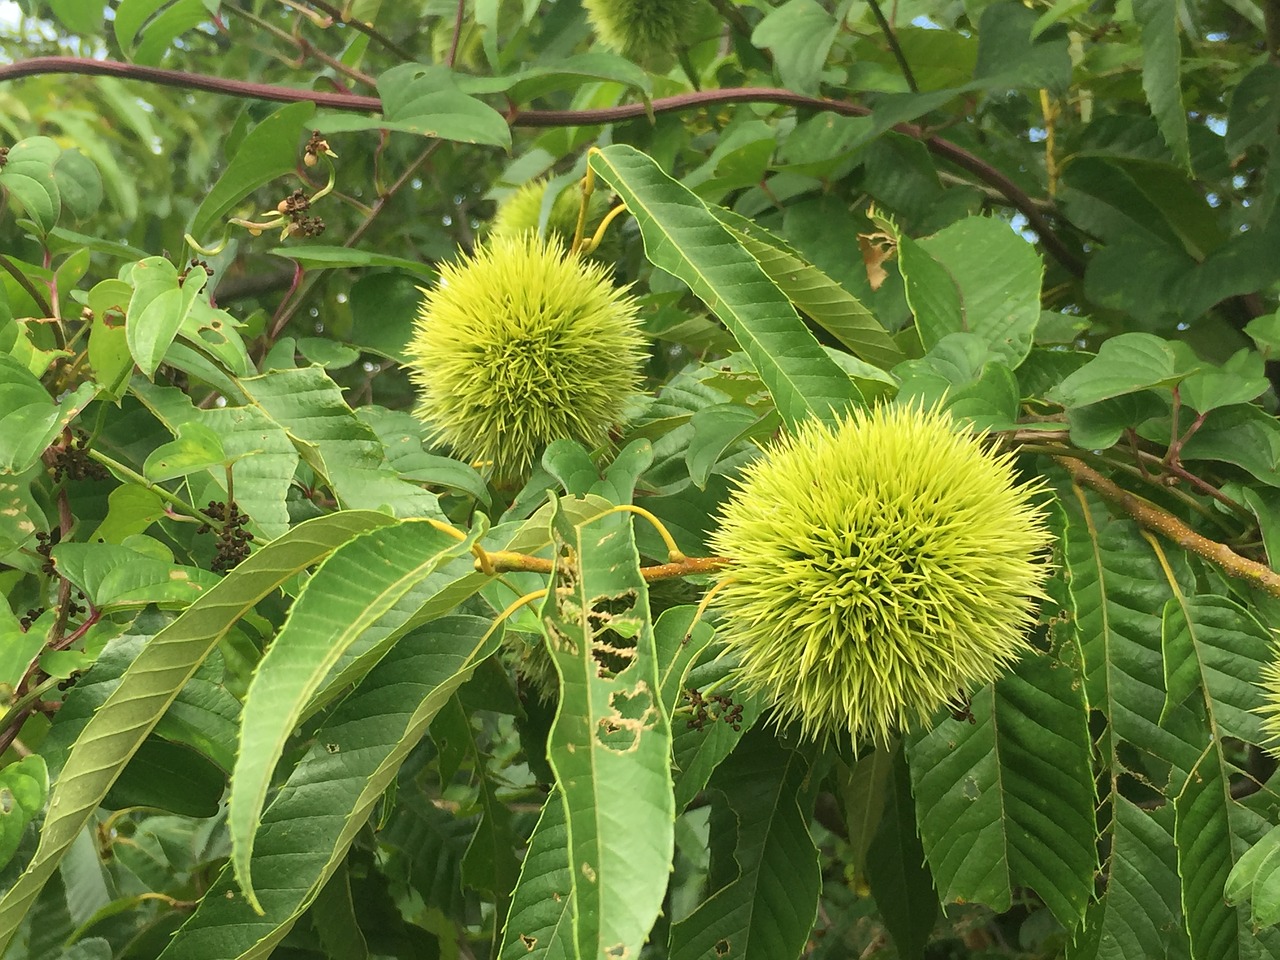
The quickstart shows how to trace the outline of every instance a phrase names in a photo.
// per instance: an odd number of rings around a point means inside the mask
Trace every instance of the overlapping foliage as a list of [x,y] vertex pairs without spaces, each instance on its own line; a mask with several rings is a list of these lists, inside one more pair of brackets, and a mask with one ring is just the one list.
[[[283,1],[28,0],[0,23],[0,866],[0,955],[9,960],[447,957],[785,960],[789,957],[1280,957],[1280,796],[1262,679],[1274,675],[1280,602],[1280,429],[1277,418],[1280,276],[1280,21],[1269,3],[713,0],[682,6],[678,43],[632,62],[598,41],[584,6],[571,0]],[[984,432],[1041,486],[1056,548],[1027,654],[1000,678],[892,742],[810,741],[769,702],[738,687],[707,594],[713,517],[760,444],[809,420],[894,400],[942,410]],[[538,180],[543,226],[586,186],[593,233],[606,197],[623,206],[593,252],[636,297],[650,353],[643,393],[598,450],[560,439],[515,485],[433,443],[403,365],[423,286],[486,237],[497,201]]]

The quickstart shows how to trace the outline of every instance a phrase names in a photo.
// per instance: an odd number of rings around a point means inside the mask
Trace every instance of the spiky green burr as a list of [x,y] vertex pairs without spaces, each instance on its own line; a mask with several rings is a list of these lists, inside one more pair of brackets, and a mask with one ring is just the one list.
[[[500,203],[490,227],[490,237],[505,236],[527,231],[538,232],[542,208],[548,185],[543,179],[523,185]],[[552,203],[545,226],[545,233],[558,239],[565,248],[570,246],[576,231],[582,193],[575,186],[561,190]],[[610,208],[607,193],[597,190],[592,193],[588,201],[585,237],[590,238]]]
[[991,453],[983,439],[956,425],[946,413],[909,406],[883,406],[872,411],[856,411],[832,427],[812,420],[746,468],[710,540],[715,551],[733,560],[720,576],[724,644],[739,657],[739,682],[772,700],[779,722],[797,721],[804,735],[816,739],[846,732],[859,742],[883,743],[915,721],[925,721],[978,686],[995,679],[1024,653],[1048,568],[1045,557],[1050,540],[1036,486],[1018,485],[1011,456]]
[[583,0],[588,18],[599,39],[608,47],[628,58],[642,61],[667,58],[680,47],[688,43],[691,29],[696,25],[699,4],[693,0]]
[[566,253],[557,242],[525,232],[495,237],[458,263],[442,266],[437,288],[426,292],[408,348],[411,377],[420,390],[415,413],[431,427],[436,440],[446,443],[456,454],[487,469],[498,484],[523,479],[545,446],[555,439],[569,438],[592,448],[606,444],[610,429],[621,422],[639,387],[645,352],[634,300],[610,281],[606,267]]

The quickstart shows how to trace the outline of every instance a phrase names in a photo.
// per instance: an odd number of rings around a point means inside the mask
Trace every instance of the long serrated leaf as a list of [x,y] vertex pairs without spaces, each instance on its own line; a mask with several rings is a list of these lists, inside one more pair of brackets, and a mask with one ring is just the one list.
[[662,171],[655,161],[630,146],[618,144],[590,153],[590,167],[621,196],[639,225],[649,260],[685,282],[727,326],[759,372],[785,421],[792,426],[812,416],[830,420],[862,401],[857,388],[823,350],[782,292],[700,198]]
[[1187,596],[1178,588],[1173,599],[1166,603],[1163,616],[1162,637],[1167,693],[1162,719],[1196,693],[1200,693],[1209,725],[1215,737],[1233,737],[1254,745],[1264,741],[1259,710],[1266,701],[1260,685],[1262,667],[1272,659],[1273,643],[1269,632],[1250,613],[1227,597]]
[[549,759],[563,794],[571,860],[574,939],[579,957],[638,956],[660,909],[669,879],[674,846],[674,800],[670,768],[671,730],[662,699],[648,599],[628,515],[612,513],[573,527],[559,514],[554,521],[558,562],[541,620],[561,681],[561,705],[549,737]]
[[1268,825],[1260,815],[1233,800],[1230,793],[1229,772],[1221,741],[1211,740],[1175,801],[1175,837],[1184,921],[1191,948],[1192,960],[1234,960],[1239,957],[1276,956],[1280,945],[1280,929],[1254,931],[1248,910],[1227,904],[1224,890],[1233,867],[1250,843],[1266,832]]
[[670,960],[773,960],[800,956],[817,912],[821,881],[817,853],[797,797],[802,792],[807,766],[797,753],[784,750],[772,735],[757,729],[748,734],[731,762],[719,768],[711,782],[722,792],[737,822],[737,844],[732,855],[738,866],[738,877],[709,896],[691,915],[671,927]]
[[259,893],[264,913],[259,916],[236,890],[231,868],[227,867],[162,954],[163,960],[256,960],[267,957],[309,905],[338,865],[407,755],[418,744],[438,711],[481,660],[496,650],[497,638],[488,620],[466,616],[444,617],[403,638],[316,734],[317,741],[303,757],[265,813],[254,846],[252,873],[261,881]]
[[1088,910],[1084,930],[1068,944],[1067,960],[1146,960],[1157,957],[1179,957],[1180,952],[1171,948],[1180,940],[1179,915],[1179,887],[1173,838],[1172,811],[1168,806],[1149,814],[1124,797],[1115,797],[1112,816],[1110,865],[1105,892]]
[[870,846],[867,873],[871,888],[884,919],[904,960],[917,960],[923,956],[939,912],[938,898],[918,832],[915,808],[911,794],[910,774],[902,751],[896,751],[888,759],[891,769],[882,822]]
[[413,587],[469,546],[425,521],[406,521],[393,526],[381,527],[349,541],[331,555],[304,586],[285,623],[257,667],[244,702],[239,749],[231,781],[228,821],[235,873],[246,898],[255,908],[259,907],[250,872],[253,845],[272,774],[309,699],[348,648],[392,610]]
[[805,260],[783,241],[751,220],[719,206],[708,204],[710,212],[733,231],[737,240],[748,250],[768,275],[796,307],[829,332],[855,355],[876,366],[888,369],[905,359],[896,342],[869,310],[830,277]]
[[1010,674],[979,692],[971,701],[975,723],[949,719],[907,741],[921,835],[940,895],[947,901],[981,902],[1000,912],[1009,908],[1014,884],[1031,886],[1069,930],[1079,922],[1092,892],[1097,860],[1094,839],[1094,796],[1086,709],[1075,671],[1049,655],[1034,655],[1022,660]]
[[572,885],[569,862],[569,838],[563,799],[557,787],[547,798],[528,846],[514,893],[499,952],[499,960],[569,960],[574,956],[571,889]]
[[1128,767],[1121,759],[1120,744],[1125,743],[1173,765],[1182,777],[1197,761],[1201,748],[1180,732],[1182,724],[1160,723],[1165,710],[1164,667],[1160,642],[1162,609],[1172,594],[1165,573],[1134,522],[1113,517],[1089,495],[1078,489],[1062,498],[1069,518],[1066,556],[1085,672],[1085,693],[1089,708],[1103,712],[1108,724],[1099,741],[1101,759],[1113,790]]
[[[1161,724],[1188,729],[1203,746],[1198,762],[1181,785],[1174,784],[1175,833],[1183,915],[1193,960],[1229,960],[1254,953],[1245,946],[1254,939],[1248,912],[1225,901],[1225,887],[1237,860],[1267,828],[1262,818],[1233,799],[1229,788],[1234,767],[1224,738],[1236,737],[1255,744],[1263,740],[1260,717],[1254,712],[1265,700],[1258,684],[1263,664],[1269,660],[1272,645],[1265,629],[1227,598],[1188,596],[1173,575],[1161,546],[1153,541],[1152,547],[1166,572],[1173,596],[1164,607],[1162,637],[1168,691]],[[1188,705],[1199,723],[1179,722],[1179,706]],[[1270,931],[1267,938],[1280,938],[1280,931]]]
[[1182,57],[1181,42],[1178,33],[1178,0],[1133,0],[1133,15],[1142,28],[1142,86],[1162,136],[1179,165],[1190,171],[1191,166],[1187,119],[1182,100],[1180,69]]
[[1228,903],[1235,904],[1247,899],[1251,902],[1251,913],[1254,925],[1269,926],[1280,922],[1280,825],[1272,828],[1243,855],[1237,861],[1228,877],[1225,889],[1225,897]]
[[112,783],[207,654],[236,621],[272,590],[356,535],[393,521],[383,514],[352,510],[305,522],[251,556],[161,632],[155,636],[77,738],[55,787],[37,851],[24,873],[0,900],[0,953],[4,949],[47,880],[108,791]]

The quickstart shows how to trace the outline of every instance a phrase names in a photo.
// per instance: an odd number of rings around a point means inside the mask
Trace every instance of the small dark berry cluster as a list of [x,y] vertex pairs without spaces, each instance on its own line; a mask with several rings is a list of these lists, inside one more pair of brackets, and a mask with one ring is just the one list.
[[10,149],[9,147],[0,147],[0,169],[3,169],[6,164],[7,166]]
[[31,627],[45,611],[44,607],[32,608],[27,610],[25,615],[19,620],[20,626],[23,631],[28,631]]
[[694,688],[689,688],[684,692],[694,712],[693,717],[686,722],[689,728],[703,730],[708,722],[723,720],[735,731],[740,731],[743,708],[742,704],[735,704],[730,696],[718,694],[705,698],[700,691]]
[[[214,572],[225,572],[232,569],[249,556],[250,550],[249,545],[254,539],[254,535],[244,529],[250,517],[239,511],[238,506],[233,499],[229,505],[219,501],[211,501],[205,508],[204,512],[211,518],[221,522],[222,526],[218,533],[217,548],[211,567]],[[211,531],[211,526],[202,523],[197,529],[196,533],[207,533]]]
[[109,473],[102,465],[90,459],[87,454],[89,447],[89,436],[83,431],[78,429],[73,431],[72,438],[54,447],[50,461],[54,482],[60,482],[65,476],[77,481],[89,480],[100,481],[109,479]]
[[212,277],[214,273],[208,262],[202,259],[192,258],[189,263],[178,275],[178,282],[179,286],[183,285],[191,270],[197,267],[202,268],[208,277]]
[[35,535],[37,542],[36,551],[43,559],[41,570],[46,576],[53,576],[55,571],[51,556],[51,551],[56,542],[51,533],[38,531]]

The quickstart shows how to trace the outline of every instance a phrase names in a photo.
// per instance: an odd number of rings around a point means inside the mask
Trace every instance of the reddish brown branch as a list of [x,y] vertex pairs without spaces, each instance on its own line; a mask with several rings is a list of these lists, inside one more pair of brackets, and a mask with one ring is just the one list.
[[277,102],[309,102],[334,109],[376,113],[381,111],[381,101],[376,97],[314,91],[297,88],[235,80],[177,70],[123,63],[118,61],[58,56],[32,58],[0,66],[0,82],[31,76],[66,73],[110,76],[191,90],[200,90],[239,97],[260,99]]
[[[28,76],[57,73],[107,75],[165,85],[278,102],[311,102],[334,109],[371,113],[381,112],[381,101],[376,97],[331,93],[227,79],[202,74],[86,58],[52,56],[33,58],[0,66],[0,82]],[[513,127],[589,126],[730,103],[768,103],[853,116],[872,116],[873,109],[860,104],[807,96],[780,88],[748,87],[693,92],[640,103],[588,110],[512,110],[507,117]],[[1001,193],[1026,219],[1050,254],[1075,277],[1083,276],[1084,263],[1054,232],[1053,227],[1036,202],[1011,179],[985,161],[950,141],[929,134],[921,126],[900,122],[892,130],[922,141],[933,154],[962,168]]]

